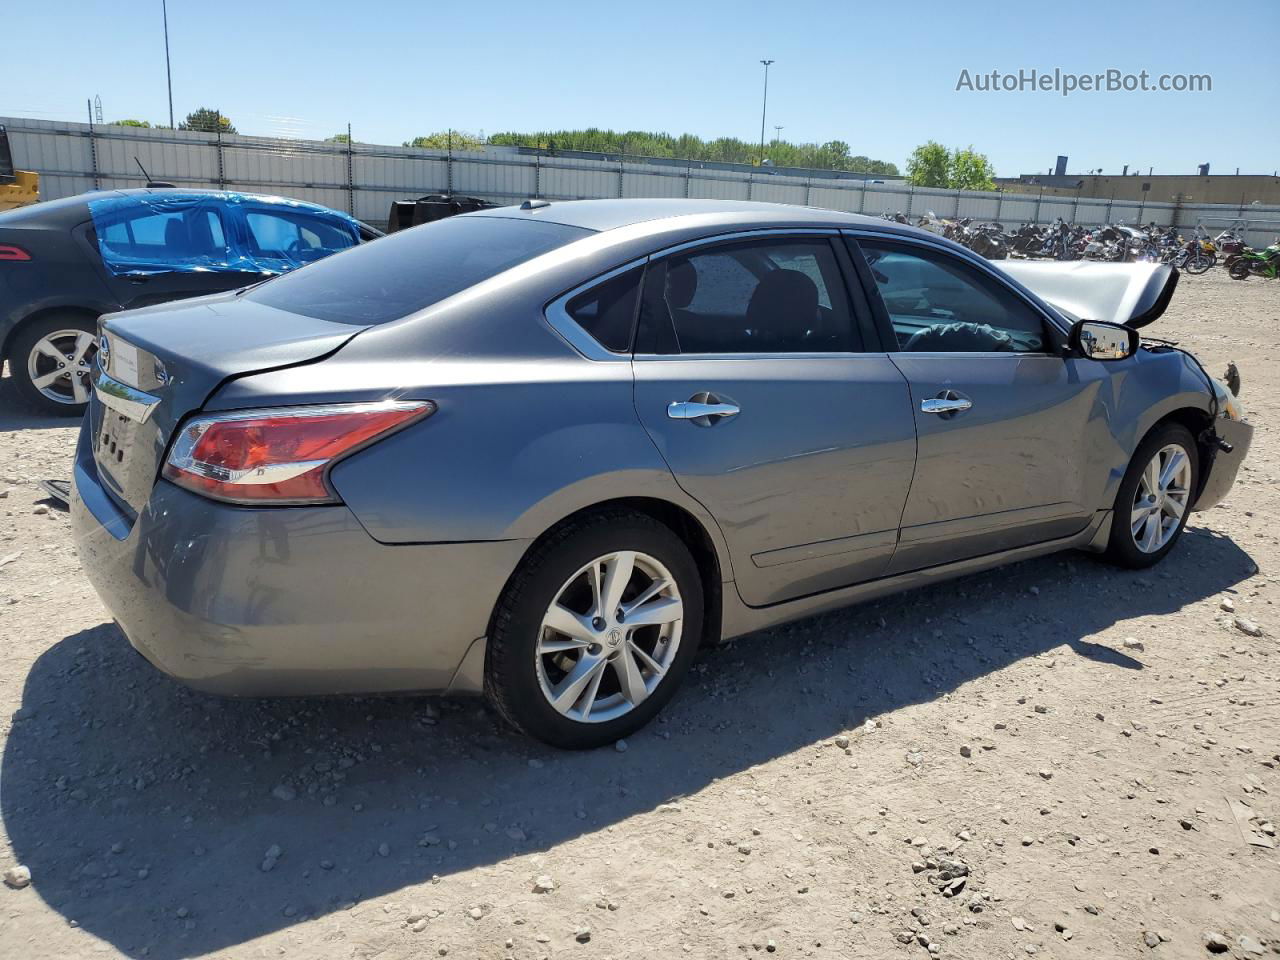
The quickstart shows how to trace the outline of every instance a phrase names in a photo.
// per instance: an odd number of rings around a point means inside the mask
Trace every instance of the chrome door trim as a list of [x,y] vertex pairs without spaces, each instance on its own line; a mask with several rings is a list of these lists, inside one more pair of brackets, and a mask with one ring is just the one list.
[[161,398],[133,388],[110,376],[99,367],[93,382],[94,392],[103,405],[126,417],[139,423],[145,423],[150,417]]
[[726,402],[702,402],[690,400],[691,401],[674,401],[668,404],[667,415],[670,419],[683,420],[691,420],[703,417],[712,418],[727,418],[735,416],[741,411],[737,404]]

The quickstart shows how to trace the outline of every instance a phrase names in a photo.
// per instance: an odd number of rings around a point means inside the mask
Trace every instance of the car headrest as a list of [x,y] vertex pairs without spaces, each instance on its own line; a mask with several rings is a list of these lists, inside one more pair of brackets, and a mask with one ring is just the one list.
[[698,276],[696,270],[689,261],[679,261],[668,266],[666,277],[666,301],[671,308],[680,309],[686,308],[692,301],[696,294],[698,286]]
[[812,326],[816,318],[819,299],[817,286],[809,276],[799,271],[779,269],[768,273],[760,282],[753,293],[747,309],[747,323],[751,328],[772,332],[794,331],[803,332]]

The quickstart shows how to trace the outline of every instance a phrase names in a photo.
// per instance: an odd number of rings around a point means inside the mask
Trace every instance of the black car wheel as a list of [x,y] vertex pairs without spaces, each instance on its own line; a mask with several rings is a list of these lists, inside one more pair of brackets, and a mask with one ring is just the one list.
[[82,314],[62,317],[52,316],[26,324],[14,336],[9,355],[11,374],[20,397],[29,408],[42,413],[71,416],[83,415],[92,387],[92,367],[97,347],[95,323]]
[[530,736],[561,748],[584,749],[612,743],[642,728],[669,701],[687,671],[699,644],[703,617],[703,593],[698,568],[688,548],[669,528],[642,514],[612,510],[570,521],[536,546],[510,580],[495,610],[486,652],[485,691],[491,703],[515,728]]

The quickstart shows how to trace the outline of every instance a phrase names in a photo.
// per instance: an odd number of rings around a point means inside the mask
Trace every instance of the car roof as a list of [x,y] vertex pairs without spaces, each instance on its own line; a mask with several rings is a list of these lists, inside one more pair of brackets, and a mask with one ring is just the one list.
[[470,217],[493,217],[547,221],[595,231],[607,231],[643,223],[653,223],[655,232],[677,225],[669,222],[660,225],[655,221],[672,221],[686,217],[698,217],[713,225],[717,217],[722,217],[726,226],[745,229],[755,226],[819,226],[830,227],[885,226],[886,222],[880,218],[789,204],[731,200],[665,198],[653,199],[637,198],[564,201],[532,201],[533,206],[503,207],[463,214]]

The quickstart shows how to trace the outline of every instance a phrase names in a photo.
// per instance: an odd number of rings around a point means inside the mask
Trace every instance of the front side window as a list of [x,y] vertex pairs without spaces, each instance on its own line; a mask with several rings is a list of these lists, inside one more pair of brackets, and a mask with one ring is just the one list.
[[289,210],[246,210],[245,215],[249,252],[252,257],[280,260],[293,264],[309,263],[354,246],[358,241],[358,233],[346,222]]
[[654,262],[646,275],[637,352],[694,354],[807,353],[854,352],[862,350],[835,254],[827,239],[774,239],[751,241],[696,250]]
[[945,252],[890,241],[858,240],[891,322],[900,350],[912,352],[1004,352],[1017,353],[1044,352],[1048,345],[1042,318],[1033,308],[993,278]]

